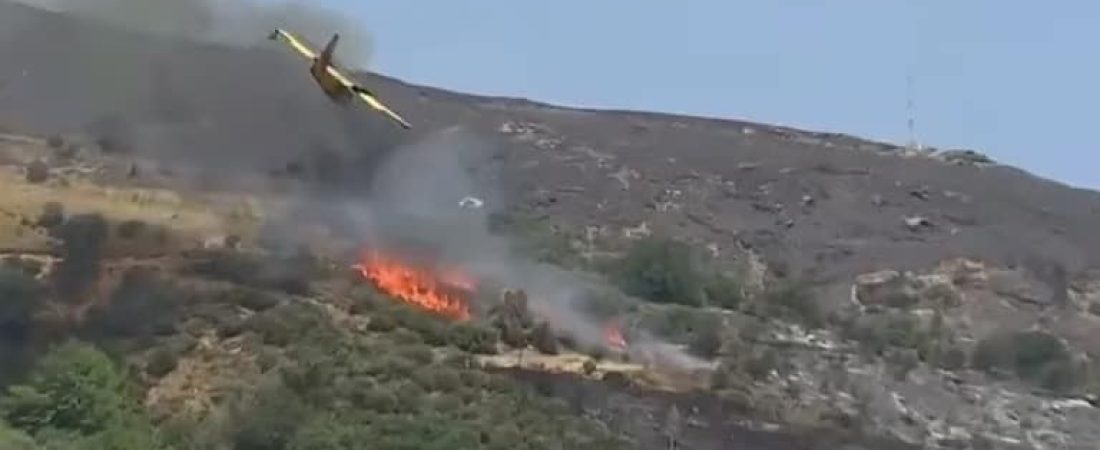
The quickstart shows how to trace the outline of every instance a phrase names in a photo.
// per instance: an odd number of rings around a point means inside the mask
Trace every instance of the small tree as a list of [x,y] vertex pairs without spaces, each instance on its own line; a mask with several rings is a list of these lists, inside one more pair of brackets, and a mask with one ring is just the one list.
[[496,344],[499,338],[495,330],[478,326],[466,324],[456,324],[452,326],[450,334],[450,341],[458,348],[472,353],[485,354],[497,354]]
[[43,183],[49,179],[49,166],[44,161],[36,160],[27,165],[26,170],[26,180],[28,183],[35,184]]
[[532,331],[531,341],[536,349],[540,352],[545,354],[554,355],[558,354],[559,350],[557,340],[553,332],[548,323],[544,322],[540,322]]
[[726,274],[717,274],[710,277],[704,287],[704,292],[706,296],[706,301],[709,306],[717,307],[727,309],[735,309],[740,306],[744,298],[742,294],[741,286],[734,277]]
[[50,428],[75,432],[82,435],[91,435],[109,428],[131,423],[138,417],[136,413],[137,402],[124,377],[106,355],[93,346],[75,341],[71,341],[54,348],[35,364],[26,383],[10,387],[6,396],[0,399],[0,411],[9,423],[32,434],[44,428]]
[[707,325],[695,331],[688,346],[689,351],[694,354],[701,357],[711,359],[716,358],[723,345],[720,324],[715,322],[707,322]]
[[703,299],[702,278],[697,272],[693,253],[687,244],[670,239],[648,238],[636,243],[626,254],[619,265],[617,277],[622,288],[627,293],[650,301],[662,303],[676,303],[690,305],[700,305]]
[[994,373],[1013,374],[1022,379],[1033,382],[1045,388],[1061,392],[1070,390],[1081,382],[1081,374],[1073,360],[1073,353],[1058,337],[1043,331],[1025,331],[994,334],[980,341],[974,351],[971,363],[972,367]]
[[36,225],[49,230],[60,225],[65,222],[65,216],[64,207],[61,203],[55,202],[46,202],[43,206],[42,210],[37,220]]
[[6,423],[0,421],[0,449],[11,450],[35,450],[38,448],[33,439],[22,432],[13,428]]
[[264,450],[285,448],[291,441],[299,427],[308,416],[304,401],[296,396],[294,392],[282,386],[269,386],[261,389],[254,398],[239,406],[240,413],[234,415],[237,420],[233,432],[233,439],[234,448],[240,450]]

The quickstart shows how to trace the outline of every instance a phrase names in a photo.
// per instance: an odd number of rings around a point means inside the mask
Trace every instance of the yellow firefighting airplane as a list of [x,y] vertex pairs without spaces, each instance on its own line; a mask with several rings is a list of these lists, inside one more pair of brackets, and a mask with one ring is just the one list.
[[274,40],[280,39],[297,52],[311,61],[310,72],[312,76],[328,97],[339,104],[346,105],[353,97],[357,97],[404,128],[408,129],[412,126],[404,119],[381,102],[369,90],[353,81],[334,67],[332,60],[335,48],[339,38],[339,34],[334,34],[319,56],[299,39],[285,30],[276,29],[269,35],[269,39]]

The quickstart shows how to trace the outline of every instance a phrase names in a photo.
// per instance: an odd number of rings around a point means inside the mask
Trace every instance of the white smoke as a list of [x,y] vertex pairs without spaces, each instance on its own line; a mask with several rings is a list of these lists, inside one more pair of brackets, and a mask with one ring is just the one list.
[[[604,323],[590,313],[587,304],[592,297],[613,290],[601,278],[534,261],[515,249],[509,238],[489,232],[489,216],[502,202],[494,187],[477,174],[492,175],[490,146],[473,134],[457,127],[432,134],[411,145],[398,148],[376,167],[372,186],[363,198],[312,198],[302,203],[310,212],[307,216],[342,223],[345,233],[361,239],[370,247],[412,257],[423,256],[444,267],[459,267],[474,278],[526,292],[531,311],[561,333],[567,334],[586,347],[604,347]],[[631,342],[631,347],[659,357],[666,364],[674,364],[683,369],[700,367],[705,363],[643,332]],[[485,200],[482,208],[467,208],[459,205],[466,196]],[[287,229],[292,234],[304,227],[294,224]],[[302,209],[291,214],[295,217],[306,217]]]

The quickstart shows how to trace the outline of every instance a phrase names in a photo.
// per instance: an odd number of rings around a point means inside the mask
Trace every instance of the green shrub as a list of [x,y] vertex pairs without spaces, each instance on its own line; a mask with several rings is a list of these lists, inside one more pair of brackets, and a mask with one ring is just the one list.
[[44,429],[54,429],[82,436],[94,436],[102,432],[125,429],[127,433],[152,433],[152,429],[140,414],[140,405],[133,389],[123,375],[106,355],[91,345],[70,341],[53,348],[35,364],[24,383],[9,387],[7,394],[0,401],[0,412],[8,423],[33,435]]
[[709,359],[712,359],[718,356],[723,344],[722,337],[722,332],[720,323],[716,321],[710,321],[704,327],[695,331],[688,345],[688,350],[694,355]]
[[939,360],[939,367],[946,370],[959,370],[965,367],[967,362],[968,356],[965,350],[956,346],[953,346],[946,349]]
[[517,211],[491,213],[488,218],[488,225],[491,232],[495,234],[502,234],[518,237],[518,250],[536,261],[557,265],[563,267],[576,267],[583,266],[585,262],[572,243],[579,238],[550,224],[547,220]]
[[721,328],[721,317],[713,312],[680,306],[668,306],[652,311],[648,311],[641,318],[640,326],[661,337],[676,343],[689,344],[698,339],[701,333],[715,332]]
[[449,367],[435,365],[422,368],[417,372],[414,378],[417,383],[426,390],[444,392],[451,392],[459,389],[462,385],[462,380],[457,372]]
[[917,318],[907,311],[883,313],[859,317],[845,327],[844,332],[844,337],[857,341],[865,351],[873,354],[882,355],[890,348],[910,349],[925,349],[930,338],[921,329]]
[[147,228],[147,223],[139,220],[128,220],[120,223],[116,228],[116,234],[119,238],[126,239],[134,239],[140,236]]
[[513,348],[525,348],[528,344],[528,337],[521,325],[512,321],[497,321],[496,326],[500,334],[500,338],[503,344]]
[[463,323],[461,324],[456,324],[451,327],[449,342],[459,349],[469,352],[479,354],[496,354],[497,350],[496,345],[499,339],[495,330],[489,328]]
[[894,376],[899,381],[904,381],[908,376],[908,374],[920,364],[920,358],[915,350],[907,348],[893,350],[887,354],[887,361],[891,364]]
[[281,347],[285,347],[309,335],[317,336],[319,332],[331,331],[331,326],[325,313],[312,305],[301,303],[288,303],[251,316],[245,324],[246,328],[259,334],[265,344]]
[[349,298],[351,302],[349,313],[353,314],[360,315],[383,309],[390,304],[389,300],[384,298],[375,288],[367,284],[363,284],[353,289],[349,294]]
[[630,248],[620,262],[614,274],[622,290],[631,295],[650,301],[660,303],[672,303],[697,306],[703,303],[703,278],[698,272],[691,248],[687,244],[670,239],[656,238],[647,238],[639,241]]
[[38,184],[43,183],[49,179],[49,172],[50,168],[43,160],[36,160],[27,164],[26,168],[25,179],[27,183],[34,184]]
[[262,291],[258,289],[246,287],[236,287],[220,293],[218,300],[225,303],[239,306],[257,312],[265,311],[280,304],[281,300],[276,296],[270,293]]
[[748,359],[745,369],[745,373],[749,375],[752,379],[758,381],[766,379],[772,372],[780,369],[781,363],[779,354],[774,350],[769,348],[762,351],[753,357]]
[[352,398],[356,406],[375,413],[392,413],[396,411],[398,407],[398,400],[395,394],[384,387],[376,386],[376,387],[354,391]]
[[1082,376],[1073,360],[1073,356],[1070,350],[1059,338],[1044,331],[1025,331],[994,334],[980,341],[974,351],[971,361],[972,367],[989,372],[998,373],[1012,373],[1022,379],[1033,382],[1045,388],[1058,391],[1068,390],[1080,384]]
[[420,338],[426,343],[433,346],[444,346],[447,342],[447,329],[448,323],[442,319],[429,313],[401,304],[397,304],[388,308],[389,313],[398,325],[419,334]]
[[43,228],[47,230],[52,230],[65,222],[66,218],[63,204],[56,202],[45,202],[35,224],[39,227]]
[[389,333],[388,338],[398,344],[405,345],[420,345],[424,344],[424,341],[420,334],[407,329],[401,328]]
[[269,347],[262,347],[256,358],[257,365],[261,371],[265,373],[275,368],[279,363],[280,359],[277,351]]
[[38,447],[32,438],[2,421],[0,421],[0,449],[9,450],[36,450]]
[[372,315],[367,324],[367,328],[369,331],[383,333],[389,332],[395,330],[398,324],[388,315]]
[[291,441],[302,423],[310,414],[302,400],[296,396],[294,392],[281,386],[264,387],[248,402],[237,407],[239,412],[233,415],[235,421],[232,433],[232,440],[235,450],[264,450],[285,448]]
[[156,377],[162,377],[173,371],[177,366],[180,355],[178,350],[169,346],[164,346],[156,348],[152,351],[146,364],[146,372],[150,375]]
[[704,293],[706,297],[706,303],[710,306],[733,310],[738,308],[743,301],[743,297],[741,287],[737,280],[729,275],[721,274],[717,274],[710,277],[704,286]]
[[555,355],[559,353],[559,348],[557,338],[547,322],[541,322],[532,329],[530,340],[537,351],[544,354],[551,355]]
[[812,328],[820,328],[826,324],[826,315],[811,294],[809,287],[804,282],[788,281],[767,289],[763,297],[764,305],[764,315],[772,317],[779,317],[789,319]]
[[398,350],[398,354],[402,357],[410,360],[418,364],[423,365],[429,364],[433,361],[434,357],[432,350],[424,345],[414,345],[416,344],[403,346]]

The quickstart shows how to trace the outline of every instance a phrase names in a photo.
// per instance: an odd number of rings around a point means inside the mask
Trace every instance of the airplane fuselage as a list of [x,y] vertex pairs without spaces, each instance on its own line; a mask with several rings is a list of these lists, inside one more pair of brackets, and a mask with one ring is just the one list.
[[326,66],[322,64],[318,58],[314,58],[313,64],[311,64],[310,73],[325,94],[332,100],[341,104],[347,104],[354,97],[353,92],[349,89],[335,77],[330,74]]
[[412,126],[396,113],[383,104],[374,94],[334,67],[333,62],[333,56],[339,35],[335,34],[321,52],[315,52],[304,43],[283,29],[276,29],[269,34],[268,38],[274,40],[281,39],[299,54],[310,61],[309,72],[315,81],[329,99],[338,104],[347,106],[354,99],[362,100],[373,109],[382,113],[402,127],[408,129]]

